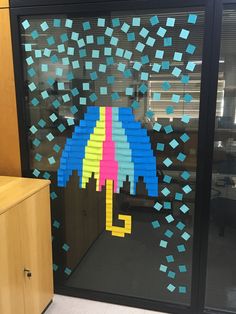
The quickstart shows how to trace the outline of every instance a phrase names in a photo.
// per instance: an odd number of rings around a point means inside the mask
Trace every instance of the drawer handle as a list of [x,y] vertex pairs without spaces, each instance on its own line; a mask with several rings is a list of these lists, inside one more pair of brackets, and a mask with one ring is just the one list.
[[24,269],[24,273],[26,274],[28,278],[31,278],[32,276],[32,272],[30,270],[26,269]]

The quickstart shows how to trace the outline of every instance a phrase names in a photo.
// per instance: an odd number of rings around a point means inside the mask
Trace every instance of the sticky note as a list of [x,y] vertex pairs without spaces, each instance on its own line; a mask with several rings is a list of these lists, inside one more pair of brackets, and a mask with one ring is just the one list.
[[184,294],[187,293],[187,287],[185,286],[179,286],[179,292],[180,294]]
[[181,173],[181,177],[185,180],[188,180],[190,177],[190,175],[188,171],[184,171]]
[[183,115],[181,119],[182,122],[187,124],[187,122],[188,124],[190,120],[190,116],[188,115]]
[[113,92],[111,96],[112,100],[118,100],[120,97],[118,93],[119,92],[114,92],[114,94]]
[[117,46],[118,42],[119,41],[117,37],[111,37],[110,42],[111,45],[116,46]]
[[177,157],[178,160],[182,162],[186,159],[186,155],[182,153],[179,153]]
[[171,209],[171,202],[164,202],[164,209]]
[[72,114],[76,114],[78,111],[77,107],[75,105],[71,107],[70,110]]
[[190,79],[189,75],[182,75],[181,82],[184,84],[188,84],[188,83]]
[[147,110],[145,114],[150,120],[154,115],[154,112],[151,110]]
[[165,70],[169,70],[170,66],[170,62],[168,61],[162,61],[162,69]]
[[156,50],[155,57],[156,58],[163,59],[164,53],[164,51],[162,50]]
[[171,292],[173,292],[176,288],[173,284],[169,284],[167,287],[167,290]]
[[35,160],[40,161],[42,160],[42,155],[38,153],[35,155]]
[[113,27],[117,27],[120,26],[120,22],[119,18],[114,18],[113,17],[112,22]]
[[91,71],[90,76],[91,80],[96,80],[98,78],[97,73],[96,71],[92,72]]
[[158,202],[156,202],[154,206],[154,208],[158,211],[160,211],[162,207],[162,206],[163,205]]
[[143,84],[141,84],[140,88],[139,86],[139,91],[143,94],[147,92],[148,88],[146,84],[145,86],[144,82]]
[[105,19],[103,18],[98,18],[97,22],[97,26],[100,27],[104,27],[105,25]]
[[170,27],[174,27],[175,23],[175,18],[167,18],[166,22],[166,26]]
[[82,24],[84,31],[90,30],[91,28],[90,22],[88,21],[84,22]]
[[54,19],[53,22],[53,26],[56,27],[56,28],[61,27],[61,20],[59,19]]
[[135,33],[131,32],[133,33],[128,33],[127,36],[127,40],[130,41],[135,41]]
[[38,147],[41,143],[41,141],[36,138],[35,138],[32,143],[33,143],[34,146]]
[[168,115],[174,113],[174,107],[172,106],[167,106],[166,108],[166,112]]
[[167,248],[168,244],[168,242],[164,240],[161,240],[159,246],[163,248]]
[[139,42],[138,43],[135,48],[137,51],[142,52],[143,52],[143,51],[145,47],[145,45],[143,43]]
[[36,87],[35,82],[34,84],[33,82],[28,85],[28,86],[31,92],[32,92],[38,88]]
[[164,47],[171,47],[172,45],[172,37],[166,37],[162,40],[164,40]]
[[180,207],[180,210],[185,214],[190,210],[188,206],[184,204]]
[[62,59],[62,64],[65,65],[69,65],[70,63],[69,58],[67,57],[63,58]]
[[142,20],[138,17],[134,17],[132,20],[132,26],[140,26],[140,21]]
[[182,29],[180,33],[179,37],[183,39],[187,39],[189,35],[190,31],[185,29]]
[[78,60],[76,60],[72,62],[72,67],[73,69],[77,69],[80,68],[80,65]]
[[169,142],[169,144],[174,150],[178,145],[179,147],[179,144],[174,138],[173,140]]
[[91,102],[95,102],[98,98],[95,93],[92,93],[89,97],[91,101]]
[[149,33],[149,30],[144,27],[143,27],[139,33],[140,36],[144,38],[146,38]]
[[174,67],[173,72],[172,70],[172,75],[176,77],[179,77],[180,73],[181,75],[182,70],[177,67]]
[[183,194],[179,193],[175,193],[175,200],[180,201],[182,201],[183,197]]
[[44,128],[46,126],[46,122],[42,119],[41,118],[38,122],[38,125],[42,128]]
[[134,62],[133,68],[138,71],[141,69],[142,65],[141,63],[136,61],[137,62]]
[[169,189],[165,187],[165,188],[161,190],[161,193],[165,196],[169,195],[170,194],[170,190]]
[[173,255],[169,255],[165,257],[167,258],[166,259],[168,263],[170,263],[174,262],[174,258]]
[[186,47],[186,52],[192,55],[192,53],[193,55],[196,49],[196,46],[192,45],[193,44],[188,44],[187,49]]
[[71,274],[72,270],[70,268],[66,267],[64,270],[64,273],[69,276]]
[[180,236],[186,241],[188,241],[190,238],[191,237],[189,233],[185,232]]
[[169,271],[167,276],[172,279],[174,279],[176,277],[176,273],[172,271]]
[[107,66],[104,64],[100,64],[99,67],[99,72],[105,73],[106,71]]
[[42,93],[41,91],[41,95],[44,100],[50,97],[49,96],[49,95],[47,91],[43,91]]
[[132,96],[134,91],[134,89],[130,87],[128,87],[127,89],[126,87],[125,94],[128,96]]
[[65,27],[68,28],[72,28],[73,24],[73,21],[70,19],[66,19],[65,23]]
[[157,16],[155,16],[157,15],[153,16],[150,18],[150,22],[152,26],[153,26],[159,23],[159,20]]
[[182,59],[183,54],[179,52],[175,52],[174,55],[173,60],[177,61],[181,61]]
[[65,86],[63,82],[60,82],[56,85],[58,85],[58,90],[64,90],[65,88]]
[[30,24],[28,20],[24,20],[22,23],[22,25],[25,30],[29,28],[30,26]]
[[165,28],[161,27],[160,26],[156,34],[161,37],[164,37],[167,31]]
[[160,227],[160,224],[158,220],[154,221],[152,223],[153,228],[156,229]]
[[48,160],[49,164],[51,165],[56,163],[55,159],[52,155],[52,157],[49,157]]
[[125,68],[126,68],[126,64],[120,62],[119,64],[118,62],[118,65],[117,70],[123,72],[124,72]]
[[188,23],[193,24],[195,24],[197,21],[197,15],[195,14],[189,14],[188,19]]
[[141,72],[141,74],[140,79],[143,80],[147,81],[149,77],[149,73],[145,72]]
[[43,24],[42,22],[40,26],[43,32],[44,31],[45,31],[49,29],[49,27],[47,23],[48,22],[43,22]]
[[31,56],[27,58],[26,57],[26,62],[28,65],[32,65],[34,62],[33,58]]
[[39,130],[34,126],[35,125],[31,126],[30,131],[33,135],[34,134]]
[[169,159],[171,158],[166,158],[163,162],[163,164],[167,167],[169,167],[173,162]]
[[107,27],[105,31],[105,35],[111,37],[113,33],[113,29],[109,27]]
[[182,244],[183,245],[179,245],[178,244],[177,249],[181,254],[181,252],[185,252],[186,250],[185,246]]
[[27,71],[30,77],[34,77],[36,74],[36,70],[35,72],[34,68],[31,68]]
[[40,171],[38,169],[34,169],[33,174],[36,178],[37,177],[40,175]]
[[111,85],[114,84],[115,80],[115,77],[113,76],[107,76],[107,83]]
[[138,102],[137,101],[133,101],[133,103],[131,105],[133,109],[138,109],[140,106]]
[[170,214],[171,215],[167,215],[165,218],[168,223],[170,223],[174,221],[175,220],[173,216]]
[[129,31],[130,27],[130,25],[126,23],[123,23],[122,27],[121,28],[122,31],[126,33]]
[[45,48],[43,54],[45,55],[43,56],[50,57],[51,53],[51,50],[47,48]]
[[131,51],[125,50],[124,57],[125,59],[130,60],[132,56],[133,53]]
[[37,39],[39,37],[39,33],[35,30],[31,32],[31,36],[33,39]]
[[163,82],[161,86],[163,90],[167,91],[168,90],[171,88],[171,84],[170,83],[166,81],[167,82]]
[[185,265],[179,265],[178,267],[180,272],[182,273],[187,272],[187,269]]
[[42,51],[40,50],[35,50],[35,57],[37,58],[41,58],[42,56]]
[[194,71],[194,70],[196,66],[197,65],[193,62],[190,61],[187,63],[186,70],[192,71],[190,72]]
[[162,125],[158,123],[155,123],[153,127],[154,130],[159,132],[161,129]]
[[168,269],[167,266],[166,266],[162,264],[161,264],[159,268],[160,271],[165,273],[167,270]]
[[180,95],[174,94],[173,93],[171,100],[173,102],[178,103],[180,100]]
[[85,46],[85,43],[84,38],[83,40],[82,38],[78,40],[77,43],[79,48],[81,48]]
[[154,92],[153,95],[153,100],[155,101],[159,101],[161,98],[161,94],[156,92]]
[[68,94],[66,94],[62,96],[62,98],[65,103],[70,101],[70,98]]
[[66,129],[64,125],[62,124],[61,124],[57,127],[58,129],[61,133]]
[[185,186],[181,189],[187,194],[191,192],[192,190],[192,188],[188,185]]
[[121,48],[117,48],[116,50],[116,54],[115,52],[116,56],[121,57],[123,57],[124,51],[125,50]]
[[157,63],[154,63],[152,67],[152,71],[159,73],[158,72],[160,71],[161,67],[161,65]]
[[164,151],[164,147],[166,146],[162,143],[157,143],[156,149],[159,151]]
[[171,125],[168,125],[164,127],[164,129],[167,135],[168,134],[170,133],[173,132],[173,129]]
[[183,222],[178,222],[176,226],[177,228],[178,229],[182,231],[185,227],[185,224],[181,223]]
[[100,94],[103,95],[107,95],[108,91],[107,92],[107,87],[100,87]]

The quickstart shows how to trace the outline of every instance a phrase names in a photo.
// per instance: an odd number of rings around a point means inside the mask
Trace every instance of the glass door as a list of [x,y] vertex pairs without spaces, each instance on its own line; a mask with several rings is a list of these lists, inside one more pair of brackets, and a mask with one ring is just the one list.
[[24,102],[27,137],[29,169],[33,177],[51,179],[52,224],[55,286],[76,295],[84,295],[90,291],[107,295],[132,297],[136,299],[190,306],[191,300],[192,266],[192,251],[196,178],[199,108],[201,79],[202,49],[204,30],[204,9],[195,8],[179,9],[143,9],[123,10],[114,8],[102,13],[95,11],[67,13],[67,6],[63,15],[48,11],[46,15],[29,14],[20,18],[21,40],[24,75]]

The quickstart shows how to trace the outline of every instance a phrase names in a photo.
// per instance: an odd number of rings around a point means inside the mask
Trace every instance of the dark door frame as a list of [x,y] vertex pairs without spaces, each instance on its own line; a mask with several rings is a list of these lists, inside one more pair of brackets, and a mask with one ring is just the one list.
[[123,4],[126,10],[141,9],[149,9],[153,8],[158,9],[185,8],[192,7],[195,9],[205,9],[205,25],[202,63],[199,126],[197,161],[196,188],[194,223],[193,252],[191,303],[190,307],[174,304],[154,301],[143,299],[93,291],[89,290],[76,289],[65,287],[56,287],[55,292],[57,293],[113,303],[179,314],[195,314],[204,313],[206,276],[208,241],[210,202],[212,168],[214,141],[214,132],[219,63],[220,52],[221,30],[222,17],[224,6],[232,4],[236,4],[236,0],[158,0],[137,0],[88,0],[11,0],[11,19],[15,73],[19,130],[20,137],[21,159],[23,176],[31,176],[29,165],[29,149],[27,139],[28,135],[27,124],[28,119],[27,112],[24,105],[24,85],[19,23],[19,17],[28,15],[57,14],[72,14],[79,11],[85,14],[92,8],[93,13],[104,11],[104,6],[107,12],[117,9],[118,11]]

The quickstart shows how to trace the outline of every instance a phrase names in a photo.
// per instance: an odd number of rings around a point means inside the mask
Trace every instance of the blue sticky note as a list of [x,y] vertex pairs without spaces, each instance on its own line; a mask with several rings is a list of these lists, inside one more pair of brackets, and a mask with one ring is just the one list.
[[154,221],[152,223],[153,228],[156,229],[160,227],[160,224],[158,220]]
[[132,20],[132,26],[140,26],[140,21],[142,20],[138,17],[134,17]]
[[54,139],[54,137],[52,133],[48,133],[46,136],[46,137],[48,140],[49,141],[55,140]]
[[137,109],[141,106],[139,104],[136,100],[134,101],[133,102],[131,105],[133,109]]
[[85,42],[83,38],[82,38],[78,40],[77,43],[79,48],[81,48],[85,46]]
[[72,67],[73,69],[77,69],[80,68],[80,65],[78,60],[76,60],[72,62]]
[[41,143],[41,141],[36,138],[35,138],[32,143],[33,143],[34,146],[38,147]]
[[174,107],[172,106],[167,106],[166,108],[166,112],[168,115],[174,113]]
[[24,44],[25,51],[28,52],[32,51],[32,44]]
[[64,270],[64,273],[69,276],[71,274],[72,270],[70,268],[66,267]]
[[70,246],[69,245],[65,243],[64,245],[63,243],[62,249],[67,252],[69,250]]
[[88,83],[83,83],[82,86],[83,90],[86,91],[90,90],[90,84]]
[[78,111],[77,107],[75,105],[71,107],[70,110],[72,114],[76,114]]
[[51,53],[51,50],[47,48],[45,48],[43,54],[45,55],[43,56],[50,57]]
[[118,62],[118,65],[117,70],[123,72],[125,71],[126,65],[126,64],[120,62],[119,64]]
[[120,26],[120,22],[119,18],[113,18],[112,21],[112,25],[113,27],[117,27]]
[[190,175],[188,171],[184,171],[181,173],[181,177],[185,180],[188,180],[190,177]]
[[61,124],[57,127],[58,129],[61,133],[66,129],[64,125],[62,124]]
[[77,41],[78,41],[79,35],[77,32],[72,32],[71,37],[72,40]]
[[67,57],[63,58],[62,59],[62,64],[65,65],[65,66],[70,64],[69,58]]
[[167,31],[165,28],[161,27],[160,26],[156,34],[161,37],[164,37]]
[[105,47],[104,50],[104,55],[107,56],[111,56],[112,50],[111,48],[107,47]]
[[193,55],[196,49],[196,46],[192,45],[193,44],[188,44],[187,49],[186,47],[186,52],[192,55],[192,53]]
[[43,72],[47,72],[48,70],[48,64],[41,64],[41,71]]
[[143,84],[141,84],[140,88],[139,86],[139,91],[143,94],[147,92],[148,88],[147,85]]
[[138,43],[135,48],[137,51],[142,52],[143,52],[143,51],[145,47],[145,45],[143,43],[139,42]]
[[73,21],[70,19],[66,19],[65,23],[65,27],[68,28],[72,28],[73,24]]
[[164,47],[171,47],[172,45],[172,37],[166,37],[162,40],[164,40]]
[[167,135],[168,134],[173,132],[173,129],[171,125],[168,125],[164,127],[164,129]]
[[197,20],[197,15],[195,14],[189,14],[188,19],[188,23],[192,24],[196,24]]
[[35,72],[34,68],[31,68],[27,71],[30,77],[34,77],[36,74],[36,70]]
[[24,20],[22,23],[22,25],[25,30],[29,28],[30,26],[30,24],[28,20]]
[[115,77],[113,76],[107,76],[107,83],[111,85],[113,85],[115,81]]
[[99,50],[92,50],[92,58],[99,58],[100,52]]
[[40,50],[35,50],[35,57],[37,58],[41,58],[42,56],[42,51]]
[[33,174],[35,177],[39,177],[40,173],[41,172],[37,169],[34,169]]
[[166,26],[170,27],[174,27],[175,23],[175,18],[167,18],[166,22]]
[[167,167],[169,167],[173,162],[169,159],[171,158],[166,158],[163,162],[163,164]]
[[185,29],[182,29],[180,33],[179,37],[183,39],[187,39],[189,35],[190,31]]
[[157,16],[155,16],[157,15],[153,16],[150,18],[150,22],[152,26],[153,26],[159,23],[159,20]]
[[33,58],[31,56],[27,58],[26,57],[26,62],[28,65],[32,65],[34,62]]
[[180,207],[180,211],[184,213],[185,214],[190,210],[189,207],[184,204]]
[[164,151],[164,146],[166,146],[162,143],[157,143],[156,149],[159,151]]
[[72,90],[71,88],[71,92],[74,97],[78,95],[79,93],[78,89],[77,88],[73,88]]
[[30,129],[29,129],[32,134],[35,134],[38,130],[34,125],[33,126],[32,125]]
[[183,194],[181,193],[175,193],[175,200],[180,201],[182,201],[183,198]]
[[104,27],[105,25],[105,19],[103,18],[98,18],[97,25],[99,27]]
[[[92,35],[88,35],[87,34],[86,39],[87,44],[93,44],[94,42],[94,36]],[[98,38],[100,38],[99,36]],[[104,42],[103,43],[104,45]]]
[[49,27],[47,23],[48,22],[43,22],[43,24],[42,22],[40,26],[43,32],[44,31],[45,31],[49,29]]
[[191,94],[185,94],[183,98],[184,100],[184,102],[188,103],[192,101],[193,98]]
[[159,132],[161,129],[162,125],[158,123],[155,123],[153,127],[154,130]]
[[50,165],[52,165],[56,163],[55,158],[52,156],[48,158],[48,161]]
[[163,61],[162,64],[162,69],[165,70],[169,70],[170,66],[170,62],[168,61]]
[[154,112],[151,110],[147,110],[145,114],[150,120],[154,115]]
[[65,84],[62,82],[58,82],[57,86],[58,84],[58,90],[65,90]]
[[178,230],[179,229],[181,231],[185,228],[185,224],[181,222],[178,222],[176,226]]
[[196,66],[197,65],[193,62],[190,61],[187,63],[186,70],[192,71],[190,72],[194,71],[194,70]]
[[188,83],[190,79],[189,75],[182,75],[181,82],[184,84],[188,84]]
[[68,94],[66,94],[62,96],[62,98],[65,103],[70,101],[70,98]]
[[154,208],[158,211],[160,211],[162,207],[162,206],[163,205],[158,202],[156,202],[154,206]]
[[92,93],[89,97],[91,101],[91,102],[95,102],[98,98],[96,94],[94,93]]
[[62,76],[63,74],[63,69],[61,68],[56,68],[56,76]]
[[135,63],[134,61],[133,67],[135,70],[139,71],[142,66],[142,64],[141,63],[136,61]]
[[47,91],[43,91],[42,93],[41,91],[41,95],[44,100],[50,97],[49,96],[49,95]]
[[153,95],[153,100],[156,101],[160,101],[161,97],[161,94],[156,92],[154,92]]
[[182,153],[179,153],[177,157],[177,161],[178,160],[182,162],[186,159],[186,155]]
[[114,92],[114,94],[113,92],[111,96],[112,100],[118,100],[120,97],[118,93],[119,92]]
[[157,63],[154,63],[152,67],[152,71],[159,73],[158,72],[160,71],[161,67],[161,65]]
[[84,97],[80,97],[79,103],[81,104],[79,105],[86,105],[87,101],[88,100]]
[[155,57],[156,58],[163,59],[164,53],[164,51],[160,50],[156,50]]
[[123,23],[122,27],[121,28],[122,31],[126,33],[129,31],[130,27],[130,25],[126,23]]
[[183,54],[179,52],[175,52],[174,55],[173,60],[178,61],[182,61],[182,58]]
[[35,156],[35,160],[40,161],[42,160],[42,155],[37,153]]
[[35,82],[34,84],[33,82],[29,84],[28,87],[30,90],[32,92],[38,88],[36,87]]
[[181,69],[180,69],[176,67],[175,66],[172,72],[172,75],[176,77],[180,77],[179,76],[181,73],[182,72]]
[[167,91],[168,90],[171,88],[171,84],[170,83],[166,81],[167,82],[163,82],[161,86],[163,90]]
[[185,133],[183,133],[180,137],[181,140],[185,143],[191,138]]
[[123,57],[124,51],[125,50],[121,48],[117,48],[116,50],[116,54],[115,52],[116,56],[121,57]]
[[159,246],[163,248],[167,248],[168,244],[168,242],[163,240],[161,240]]
[[130,41],[135,41],[135,33],[131,32],[133,33],[128,33],[127,36],[127,40]]
[[148,31],[144,26],[139,33],[140,36],[144,38],[146,38],[149,33],[149,29]]
[[61,44],[57,46],[58,52],[58,53],[62,53],[65,52],[65,45],[63,44]]

